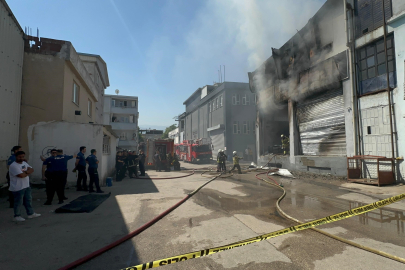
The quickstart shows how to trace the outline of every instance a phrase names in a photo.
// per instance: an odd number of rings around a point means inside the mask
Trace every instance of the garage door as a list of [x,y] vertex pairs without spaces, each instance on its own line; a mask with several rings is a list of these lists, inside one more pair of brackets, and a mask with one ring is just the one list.
[[214,160],[216,160],[218,152],[219,148],[220,149],[224,150],[224,134],[222,129],[220,129],[216,130],[210,131],[210,136],[213,147],[212,154]]
[[345,124],[344,110],[343,89],[338,89],[325,92],[319,95],[305,99],[304,101],[298,103],[296,113],[298,126],[300,137],[300,142],[301,154],[306,155],[329,155],[346,156],[346,147]]

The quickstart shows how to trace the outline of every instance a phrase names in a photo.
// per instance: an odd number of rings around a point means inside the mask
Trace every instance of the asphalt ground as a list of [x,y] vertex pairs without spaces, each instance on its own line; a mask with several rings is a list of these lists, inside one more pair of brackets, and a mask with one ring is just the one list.
[[[43,216],[17,224],[12,221],[13,211],[9,209],[5,198],[0,198],[0,269],[57,269],[114,241],[139,227],[174,204],[209,179],[197,173],[191,177],[167,180],[125,179],[121,182],[114,182],[112,187],[104,187],[104,191],[111,192],[111,196],[93,212],[77,214],[57,214],[53,212],[59,205],[43,206],[46,197],[44,189],[33,189],[33,205],[36,212]],[[275,204],[282,191],[255,178],[255,173],[251,173],[218,179],[209,184],[189,200],[143,233],[77,268],[82,269],[119,269],[146,262],[198,250],[226,244],[295,225],[277,214]],[[312,231],[308,230],[279,237],[205,257],[165,266],[166,269],[380,269],[384,268],[398,269],[405,268],[405,265],[353,247]],[[333,180],[300,179],[289,179],[275,176],[276,181],[282,182],[288,194],[281,204],[282,209],[288,214],[304,222],[336,213],[400,193],[405,192],[404,187],[372,187]],[[405,258],[405,238],[404,227],[405,202],[399,202],[371,213],[318,227],[331,233],[374,248]],[[181,175],[185,172],[161,172],[149,171],[150,178]],[[87,193],[69,189],[65,191],[69,201]],[[203,168],[207,165],[181,164],[188,168]]]

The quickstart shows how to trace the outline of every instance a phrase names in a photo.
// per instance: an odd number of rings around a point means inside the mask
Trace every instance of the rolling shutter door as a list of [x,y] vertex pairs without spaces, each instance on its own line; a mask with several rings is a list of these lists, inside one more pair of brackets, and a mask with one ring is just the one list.
[[218,150],[220,149],[224,150],[224,134],[222,129],[218,129],[220,130],[216,130],[210,131],[210,136],[213,147],[212,154],[214,160],[216,160],[218,154]]
[[314,97],[311,97],[297,104],[296,114],[300,138],[300,143],[301,153],[304,155],[329,155],[346,156],[346,147],[345,124],[343,90],[341,89],[327,91]]

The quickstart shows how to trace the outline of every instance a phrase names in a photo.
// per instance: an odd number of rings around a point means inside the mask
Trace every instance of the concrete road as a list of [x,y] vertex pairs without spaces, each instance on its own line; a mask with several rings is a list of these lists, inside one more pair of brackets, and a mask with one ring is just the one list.
[[[111,193],[110,197],[91,213],[75,214],[57,214],[53,212],[60,205],[43,206],[45,199],[45,189],[34,189],[34,208],[42,217],[17,224],[12,221],[13,210],[8,208],[4,197],[0,199],[0,269],[57,269],[114,241],[139,227],[183,198],[188,193],[210,179],[197,174],[189,177],[169,180],[127,179],[102,189]],[[134,265],[180,254],[230,243],[294,225],[277,214],[275,204],[282,191],[255,179],[255,172],[215,180],[169,215],[141,234],[77,268],[82,269],[120,269]],[[361,250],[308,230],[279,237],[205,257],[167,266],[161,269],[380,269],[385,268],[398,269],[405,268],[403,264]],[[400,193],[405,192],[405,188],[396,186],[379,188],[345,183],[337,180],[301,178],[293,179],[274,177],[277,181],[281,181],[287,190],[287,196],[280,205],[290,215],[303,221],[307,221],[336,213]],[[319,227],[329,232],[362,244],[405,258],[405,202],[400,202],[368,214]],[[185,172],[159,172],[149,171],[149,177],[183,176]],[[69,189],[66,196],[71,200],[85,194]],[[184,167],[202,168],[208,166],[185,164]]]

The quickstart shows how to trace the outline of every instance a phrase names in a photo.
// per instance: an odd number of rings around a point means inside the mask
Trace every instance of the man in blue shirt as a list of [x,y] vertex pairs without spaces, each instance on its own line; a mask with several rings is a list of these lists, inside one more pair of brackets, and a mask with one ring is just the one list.
[[86,159],[87,164],[89,165],[88,170],[89,175],[90,179],[89,186],[89,193],[95,192],[94,191],[93,186],[93,182],[96,188],[96,193],[104,193],[100,188],[99,183],[98,168],[98,164],[99,162],[96,156],[97,153],[95,149],[92,149],[91,151],[91,155],[89,155]]
[[46,185],[46,189],[47,199],[44,205],[51,205],[56,189],[55,181],[52,176],[53,176],[52,167],[52,158],[57,156],[57,149],[53,149],[49,152],[51,152],[51,156],[46,159],[44,159],[41,155],[41,160],[43,160],[42,171],[42,179],[45,181]]
[[[22,149],[21,146],[14,146],[11,151],[12,155],[8,158],[7,163],[7,172],[6,177],[8,185],[9,188],[10,186],[10,180],[9,171],[8,171],[11,164],[16,161],[15,153],[16,153],[23,150]],[[10,191],[8,191],[8,198],[10,206],[8,207],[13,208],[14,208],[14,197],[12,192]]]
[[77,185],[77,191],[88,191],[87,184],[86,164],[85,156],[84,155],[86,152],[86,148],[87,147],[83,146],[81,148],[80,146],[80,151],[77,155],[76,160],[75,167],[78,172]]
[[58,149],[56,155],[46,159],[44,162],[47,165],[49,165],[47,171],[49,171],[52,183],[52,188],[50,192],[50,195],[46,201],[45,205],[51,205],[52,201],[55,191],[58,196],[59,204],[63,204],[63,200],[68,200],[65,196],[65,188],[67,176],[67,162],[75,156],[64,155],[62,149]]

